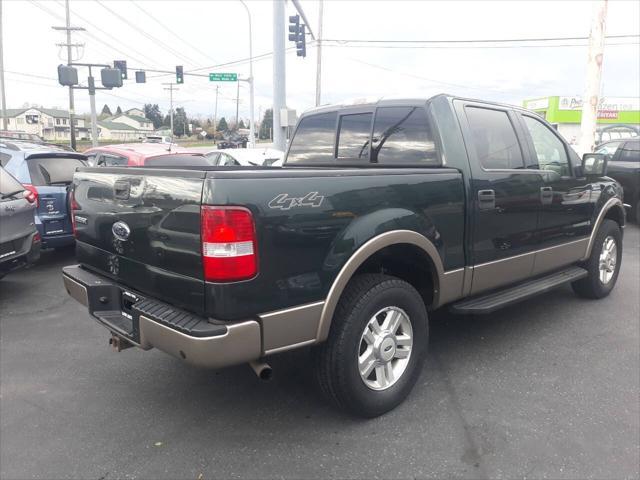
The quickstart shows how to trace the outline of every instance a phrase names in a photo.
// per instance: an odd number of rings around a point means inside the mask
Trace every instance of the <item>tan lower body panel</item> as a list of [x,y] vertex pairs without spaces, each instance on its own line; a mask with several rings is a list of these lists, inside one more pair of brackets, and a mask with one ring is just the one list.
[[260,315],[263,333],[263,348],[266,355],[302,346],[316,342],[316,335],[325,301],[321,301],[287,309]]
[[560,245],[548,248],[535,252],[535,258],[534,262],[533,275],[537,275],[577,262],[583,258],[589,242],[589,237],[585,238]]
[[141,315],[139,318],[140,342],[143,348],[155,347],[177,358],[182,359],[191,364],[197,366],[211,368],[219,368],[248,362],[260,358],[261,354],[261,339],[260,327],[257,321],[251,320],[231,325],[229,324],[227,334],[213,337],[197,337],[189,336],[153,321]]

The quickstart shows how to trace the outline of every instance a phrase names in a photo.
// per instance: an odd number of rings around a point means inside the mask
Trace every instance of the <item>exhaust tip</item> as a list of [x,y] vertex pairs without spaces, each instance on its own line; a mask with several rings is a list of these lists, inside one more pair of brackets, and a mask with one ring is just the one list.
[[270,365],[264,362],[256,361],[250,361],[249,364],[253,370],[256,375],[260,380],[267,381],[271,380],[273,376],[273,371]]

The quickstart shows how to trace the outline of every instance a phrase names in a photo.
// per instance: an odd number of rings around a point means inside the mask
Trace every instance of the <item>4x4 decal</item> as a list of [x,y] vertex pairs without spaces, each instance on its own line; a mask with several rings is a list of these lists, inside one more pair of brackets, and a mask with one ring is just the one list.
[[292,208],[304,206],[314,208],[320,207],[324,199],[324,196],[319,195],[318,192],[310,192],[302,197],[291,197],[286,193],[279,194],[269,202],[268,206],[272,209],[277,209],[288,210]]

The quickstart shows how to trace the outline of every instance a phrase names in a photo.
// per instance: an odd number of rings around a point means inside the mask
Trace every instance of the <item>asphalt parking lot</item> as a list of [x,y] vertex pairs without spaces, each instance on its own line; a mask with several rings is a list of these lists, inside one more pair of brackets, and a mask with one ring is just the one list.
[[84,308],[65,295],[59,268],[73,262],[73,252],[47,252],[39,266],[7,276],[0,283],[0,478],[300,478],[637,478],[640,474],[640,228],[631,224],[626,229],[622,272],[612,296],[598,302],[579,299],[566,287],[486,317],[457,317],[441,312],[431,318],[431,351],[424,373],[409,399],[393,412],[372,421],[353,419],[327,406],[314,388],[306,352],[289,353],[273,360],[275,380],[262,384],[246,365],[217,372],[194,369],[158,351],[145,352],[133,349],[114,354],[107,345],[108,333],[89,318]]

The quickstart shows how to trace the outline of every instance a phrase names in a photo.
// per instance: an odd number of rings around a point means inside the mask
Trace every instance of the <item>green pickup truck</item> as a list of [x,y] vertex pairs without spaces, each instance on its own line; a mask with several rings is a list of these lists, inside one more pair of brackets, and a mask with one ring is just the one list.
[[159,349],[191,365],[216,368],[248,362],[262,379],[272,373],[265,360],[271,354],[311,346],[317,379],[328,399],[358,416],[373,417],[394,408],[407,396],[418,378],[428,346],[428,312],[445,307],[458,314],[486,314],[568,282],[584,298],[602,298],[613,289],[620,269],[625,218],[620,186],[606,175],[606,157],[592,153],[580,159],[551,126],[534,113],[511,106],[441,95],[428,99],[387,100],[316,108],[301,116],[282,167],[231,168],[206,166],[201,158],[177,155],[175,168],[80,168],[75,175],[71,198],[78,264],[62,270],[67,293],[88,308],[90,315],[111,332],[111,344],[118,350],[133,346]]

